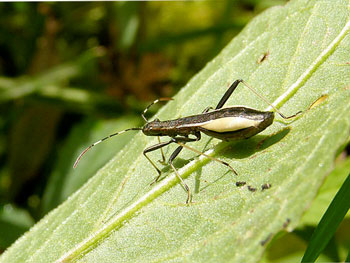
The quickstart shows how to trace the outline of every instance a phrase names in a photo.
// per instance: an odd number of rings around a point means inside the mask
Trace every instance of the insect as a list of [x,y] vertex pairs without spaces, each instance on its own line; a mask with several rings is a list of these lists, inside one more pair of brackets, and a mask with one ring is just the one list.
[[[284,119],[290,119],[302,112],[300,111],[293,115],[289,116],[285,116],[262,96],[241,79],[237,79],[232,84],[222,97],[215,108],[208,107],[200,114],[190,116],[171,120],[161,121],[157,119],[150,121],[144,116],[152,105],[161,101],[171,100],[172,99],[166,98],[156,100],[145,109],[141,115],[146,123],[143,127],[130,128],[110,135],[92,144],[81,153],[75,162],[73,167],[75,168],[83,155],[94,146],[107,139],[125,132],[133,130],[141,130],[145,135],[150,136],[164,136],[170,137],[169,141],[156,144],[145,149],[142,153],[156,170],[158,174],[154,182],[158,181],[161,175],[161,171],[149,157],[148,153],[162,148],[170,144],[175,143],[179,145],[171,155],[168,161],[173,170],[187,192],[187,198],[186,203],[190,202],[191,196],[190,189],[179,174],[173,163],[174,159],[178,156],[182,149],[186,148],[199,154],[203,155],[228,167],[237,176],[237,172],[227,163],[218,159],[201,152],[185,144],[189,142],[199,141],[202,133],[225,141],[247,139],[259,133],[271,125],[274,119],[274,112],[268,111],[261,111],[241,106],[224,108],[223,107],[234,91],[241,82],[243,84],[268,104]],[[161,152],[164,161],[165,160],[162,150]]]

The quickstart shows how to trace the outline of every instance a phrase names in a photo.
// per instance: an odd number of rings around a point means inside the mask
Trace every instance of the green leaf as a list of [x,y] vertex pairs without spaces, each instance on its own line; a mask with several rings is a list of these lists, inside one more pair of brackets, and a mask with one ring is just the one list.
[[[255,262],[259,260],[269,239],[289,223],[288,229],[294,228],[316,194],[324,178],[332,169],[335,156],[349,137],[350,125],[348,115],[350,104],[349,28],[349,1],[312,1],[300,0],[291,2],[285,6],[270,9],[255,19],[212,61],[181,90],[174,100],[161,110],[157,117],[163,120],[201,113],[207,106],[215,106],[229,85],[237,78],[242,78],[281,109],[284,114],[290,115],[300,110],[305,110],[317,99],[326,94],[328,98],[288,124],[279,119],[264,132],[248,140],[236,142],[224,142],[204,136],[202,140],[190,146],[227,162],[236,169],[239,175],[235,176],[224,166],[205,157],[184,150],[175,165],[193,192],[193,204],[185,206],[186,193],[169,167],[163,167],[164,179],[153,185],[149,185],[157,174],[142,154],[143,148],[157,143],[157,139],[145,136],[140,133],[85,185],[55,210],[51,212],[2,255],[1,262],[51,262],[56,260],[62,262],[152,262],[156,261],[225,262]],[[240,86],[227,105],[241,104],[263,110],[266,104],[245,88]],[[235,181],[246,181],[249,186],[257,188],[256,192],[249,191],[246,186],[239,188],[235,186]],[[168,157],[176,146],[170,146],[164,151]],[[261,186],[270,182],[272,188],[262,191]],[[259,64],[259,58],[268,52],[268,57]],[[161,156],[156,152],[149,155],[155,160]]]
[[89,70],[94,64],[96,59],[104,55],[104,50],[100,48],[93,48],[86,51],[73,61],[64,63],[49,69],[35,76],[23,76],[16,78],[12,78],[0,77],[0,104],[19,99],[31,96],[34,101],[40,100],[50,104],[74,111],[81,111],[91,113],[95,113],[104,109],[104,113],[113,110],[113,112],[120,107],[116,102],[107,96],[83,88],[71,86],[70,82],[79,77],[87,79],[92,75]]
[[120,136],[119,140],[111,140],[107,143],[103,144],[96,148],[83,158],[76,169],[72,169],[75,159],[88,145],[118,130],[122,130],[127,128],[131,125],[136,127],[140,125],[141,120],[132,115],[127,115],[115,120],[103,121],[97,122],[90,119],[82,123],[74,128],[61,150],[55,167],[49,179],[42,202],[42,209],[43,215],[50,211],[69,197],[73,193],[77,190],[105,164],[109,160],[121,149],[126,145],[136,133],[127,133]]
[[[57,92],[58,86],[62,86],[70,79],[82,74],[84,67],[90,61],[95,59],[100,56],[102,52],[97,49],[90,49],[78,58],[75,63],[69,62],[57,66],[46,71],[45,74],[40,74],[36,77],[30,76],[25,76],[15,79],[0,77],[0,103],[24,97],[34,93],[41,93],[45,95],[53,95],[60,96],[66,99],[72,99],[75,103],[87,98],[86,92],[72,89],[74,90],[66,95],[65,91]],[[76,95],[73,99],[67,95]]]
[[[280,263],[287,262],[300,262],[304,254],[310,239],[317,225],[330,204],[332,200],[344,182],[350,170],[350,158],[343,159],[341,158],[337,158],[335,168],[327,177],[321,188],[320,188],[316,197],[313,201],[311,206],[303,216],[295,230],[289,233],[282,231],[272,240],[264,254],[264,258],[260,262],[276,262]],[[350,220],[348,219],[343,221],[341,225],[337,230],[335,237],[331,240],[318,259],[319,262],[338,262],[345,257],[348,250],[348,229],[350,225]]]
[[115,26],[119,27],[120,32],[120,36],[118,39],[118,48],[124,50],[128,49],[134,44],[140,24],[140,12],[139,8],[140,4],[139,2],[131,2],[125,1],[127,2],[116,2],[113,6],[113,15],[115,22]]
[[[335,168],[332,173],[328,175],[324,183],[318,192],[317,196],[308,210],[303,216],[300,223],[298,227],[302,227],[304,226],[311,225],[316,227],[326,210],[329,206],[332,200],[344,182],[350,170],[350,158],[346,158],[345,160],[338,161]],[[350,217],[350,213],[349,215],[346,217]]]
[[0,207],[0,249],[2,250],[10,245],[34,224],[34,220],[29,215],[28,211],[15,207],[9,204]]

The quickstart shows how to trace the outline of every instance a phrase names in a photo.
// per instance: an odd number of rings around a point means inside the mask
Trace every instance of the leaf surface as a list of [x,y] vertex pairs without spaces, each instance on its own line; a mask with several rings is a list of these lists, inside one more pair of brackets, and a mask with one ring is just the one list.
[[[193,205],[185,206],[186,193],[169,167],[162,167],[164,177],[159,183],[149,186],[157,173],[142,155],[143,148],[157,143],[157,139],[145,136],[140,133],[103,168],[63,204],[50,213],[2,255],[0,262],[122,262],[258,262],[270,238],[283,228],[293,229],[316,194],[325,177],[332,168],[334,159],[339,149],[349,138],[350,124],[348,113],[350,109],[350,42],[349,1],[308,1],[301,0],[289,2],[286,6],[273,8],[254,19],[229,45],[198,74],[156,116],[162,120],[176,118],[200,113],[207,107],[216,105],[227,88],[235,79],[242,78],[277,106],[287,116],[302,110],[306,112],[288,124],[277,117],[273,125],[260,134],[248,140],[236,142],[224,142],[204,136],[201,141],[190,144],[194,148],[227,162],[240,174],[236,177],[224,166],[207,158],[184,149],[175,165],[193,192]],[[226,105],[243,105],[263,110],[267,105],[243,86],[237,89]],[[309,106],[323,95],[327,95],[326,100],[308,110]],[[165,148],[165,153],[168,158],[176,146]],[[155,160],[161,158],[158,151],[149,155]],[[246,186],[236,187],[236,181],[246,181]],[[267,183],[271,184],[271,189],[261,190],[261,186]],[[256,192],[248,191],[247,185],[256,188]],[[268,53],[267,59],[261,61],[261,56]]]
[[135,126],[140,126],[139,116],[127,115],[115,120],[101,121],[97,121],[90,119],[76,126],[68,137],[61,150],[56,164],[48,181],[42,201],[42,209],[43,215],[57,206],[69,197],[73,193],[77,190],[105,164],[109,160],[121,149],[122,149],[136,133],[128,133],[120,136],[118,140],[112,140],[97,147],[83,158],[76,169],[72,169],[76,157],[90,144],[117,130],[122,130],[127,128],[131,125]]

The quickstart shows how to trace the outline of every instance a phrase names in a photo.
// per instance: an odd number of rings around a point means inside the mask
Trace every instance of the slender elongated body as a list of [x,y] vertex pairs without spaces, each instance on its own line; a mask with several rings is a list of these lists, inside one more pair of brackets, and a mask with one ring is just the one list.
[[[155,182],[160,178],[161,172],[155,164],[147,155],[147,153],[160,149],[162,154],[163,160],[165,160],[162,150],[162,148],[172,143],[176,143],[179,145],[169,158],[170,165],[188,193],[186,203],[188,203],[191,197],[189,188],[177,171],[173,164],[173,161],[184,147],[195,152],[227,166],[233,173],[237,174],[235,170],[227,163],[201,152],[186,145],[187,142],[197,141],[201,139],[201,132],[210,136],[223,140],[236,140],[249,138],[259,133],[271,125],[274,119],[274,112],[264,111],[260,111],[245,107],[236,107],[222,108],[237,87],[239,83],[242,83],[272,107],[282,118],[287,119],[296,116],[299,112],[291,116],[286,117],[270,103],[242,80],[238,79],[232,84],[222,97],[214,110],[210,111],[211,107],[206,108],[201,114],[194,115],[173,120],[161,121],[158,119],[151,121],[146,120],[145,114],[151,105],[160,101],[169,100],[164,98],[155,101],[144,110],[142,116],[146,123],[142,128],[130,128],[123,131],[112,134],[98,141],[91,145],[82,152],[77,159],[73,167],[76,167],[82,156],[91,148],[101,142],[109,138],[127,131],[134,130],[141,130],[146,136],[167,136],[171,138],[169,141],[156,144],[145,149],[143,154],[157,171],[158,175]],[[192,138],[188,137],[192,134]]]
[[167,136],[174,137],[179,136],[198,135],[198,132],[202,132],[212,137],[224,140],[236,140],[249,138],[259,133],[273,123],[274,113],[255,110],[250,108],[242,107],[231,107],[216,110],[197,115],[190,116],[173,120],[161,121],[155,120],[146,124],[142,130],[145,135],[150,136]]

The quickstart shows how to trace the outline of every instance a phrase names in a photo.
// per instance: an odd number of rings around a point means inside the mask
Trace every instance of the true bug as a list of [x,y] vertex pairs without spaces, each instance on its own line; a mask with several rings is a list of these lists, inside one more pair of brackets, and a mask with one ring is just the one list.
[[[174,120],[160,121],[158,118],[152,121],[148,121],[145,115],[149,108],[154,104],[160,101],[170,100],[172,99],[166,98],[156,100],[145,109],[141,115],[146,123],[143,127],[130,128],[110,135],[92,144],[81,153],[73,165],[74,169],[83,155],[90,149],[101,142],[109,138],[131,130],[141,130],[146,136],[167,136],[171,138],[169,141],[156,144],[147,148],[143,152],[144,155],[156,170],[158,173],[155,182],[160,178],[161,171],[147,155],[147,153],[160,149],[172,143],[180,144],[171,155],[168,162],[183,185],[186,190],[188,195],[186,203],[189,202],[191,195],[189,188],[177,171],[173,164],[173,161],[184,147],[195,152],[227,166],[237,175],[236,171],[227,163],[205,154],[186,145],[187,142],[199,141],[201,138],[201,132],[208,135],[225,141],[245,139],[249,138],[259,133],[271,125],[274,119],[274,112],[266,111],[260,111],[242,106],[222,108],[237,87],[239,83],[242,83],[268,104],[284,119],[290,119],[301,113],[300,111],[293,115],[289,116],[285,116],[276,108],[241,79],[237,79],[232,84],[223,96],[213,111],[210,111],[213,107],[207,107],[201,114],[180,118]],[[162,156],[164,161],[164,156],[162,151]],[[192,138],[188,137],[192,134]]]

